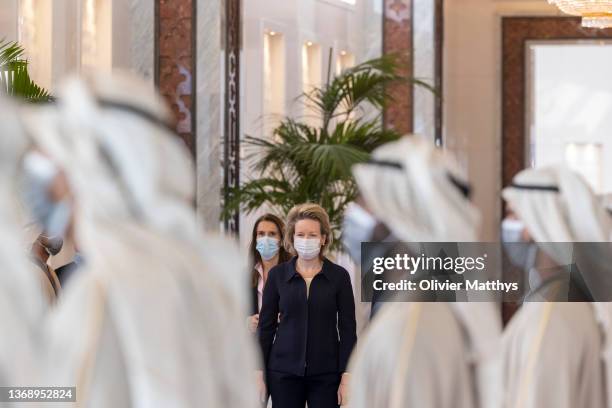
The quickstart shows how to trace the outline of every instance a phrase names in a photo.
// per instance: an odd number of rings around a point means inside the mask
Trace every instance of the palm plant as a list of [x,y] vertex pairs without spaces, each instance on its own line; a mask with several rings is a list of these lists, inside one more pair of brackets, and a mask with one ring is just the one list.
[[46,102],[52,99],[50,94],[44,89],[32,81],[28,73],[28,62],[24,57],[24,49],[17,42],[8,42],[4,40],[0,40],[0,94],[4,93],[11,96],[20,98],[29,102]]
[[[381,117],[383,109],[390,101],[388,89],[394,82],[408,80],[397,75],[397,58],[393,56],[384,56],[356,65],[330,80],[331,67],[328,68],[328,79],[325,85],[302,95],[298,100],[317,115],[321,125],[313,126],[311,121],[287,117],[283,119],[270,136],[245,138],[247,157],[253,164],[251,170],[260,177],[245,181],[239,188],[229,192],[230,199],[225,203],[224,216],[229,218],[234,211],[241,210],[250,213],[264,206],[283,217],[296,203],[315,202],[327,210],[337,239],[346,205],[357,197],[358,190],[350,169],[354,164],[367,161],[371,152],[380,145],[401,137],[396,131],[383,127]],[[414,84],[432,89],[422,81],[411,79]],[[337,240],[334,249],[339,248]]]

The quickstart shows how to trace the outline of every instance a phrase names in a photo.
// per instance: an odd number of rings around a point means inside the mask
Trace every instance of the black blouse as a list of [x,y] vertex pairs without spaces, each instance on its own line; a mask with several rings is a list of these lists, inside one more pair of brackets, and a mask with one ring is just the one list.
[[349,274],[344,268],[324,258],[322,269],[312,280],[307,299],[306,282],[296,271],[296,256],[289,261],[278,265],[271,269],[264,289],[262,305],[259,319],[258,334],[266,369],[300,376],[330,373],[343,373],[356,340],[355,304]]

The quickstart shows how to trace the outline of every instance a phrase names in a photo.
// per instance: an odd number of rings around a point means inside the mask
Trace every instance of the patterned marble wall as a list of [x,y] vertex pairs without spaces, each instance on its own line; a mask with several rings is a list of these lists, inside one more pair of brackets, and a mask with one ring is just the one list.
[[223,181],[223,175],[221,163],[223,146],[223,127],[222,123],[223,113],[223,87],[222,60],[224,52],[221,46],[222,42],[222,21],[224,13],[224,0],[197,0],[196,35],[196,53],[197,57],[196,72],[197,79],[196,88],[197,101],[196,106],[196,153],[197,175],[197,211],[200,224],[208,230],[220,230],[220,204]]
[[[407,77],[413,76],[413,32],[412,28],[413,18],[413,7],[412,0],[384,0],[383,48],[384,54],[396,54],[402,67],[401,74]],[[397,84],[390,91],[394,102],[385,110],[384,121],[385,125],[395,129],[401,133],[411,133],[413,129],[413,95],[412,86],[408,84]]]
[[194,34],[195,20],[195,0],[157,0],[156,7],[157,24],[156,49],[156,81],[162,94],[168,101],[176,117],[177,122],[176,129],[195,157],[195,98],[194,94],[195,74],[194,68],[195,48]]

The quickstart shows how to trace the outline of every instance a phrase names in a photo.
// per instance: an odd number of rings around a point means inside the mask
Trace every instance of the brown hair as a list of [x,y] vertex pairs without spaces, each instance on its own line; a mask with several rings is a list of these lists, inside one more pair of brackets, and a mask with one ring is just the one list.
[[293,207],[288,214],[286,232],[284,242],[285,247],[290,253],[295,253],[295,250],[293,246],[296,223],[301,220],[308,219],[319,222],[321,234],[325,236],[325,242],[321,249],[319,256],[323,258],[326,249],[331,245],[333,238],[328,214],[320,205],[312,203],[304,203]]
[[259,276],[258,272],[255,269],[255,265],[262,262],[261,256],[256,248],[257,242],[257,230],[258,226],[261,222],[266,221],[274,223],[278,229],[280,238],[279,259],[279,263],[285,262],[291,259],[291,254],[287,252],[283,246],[285,230],[284,222],[278,216],[268,213],[259,217],[254,224],[252,232],[252,237],[249,249],[250,266],[252,273],[252,284],[255,288],[258,282]]

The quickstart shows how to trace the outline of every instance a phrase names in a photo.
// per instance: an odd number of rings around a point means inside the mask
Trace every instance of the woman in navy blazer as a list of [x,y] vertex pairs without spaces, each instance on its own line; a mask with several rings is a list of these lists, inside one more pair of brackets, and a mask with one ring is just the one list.
[[331,408],[340,406],[346,398],[347,362],[356,341],[355,307],[350,277],[345,269],[324,257],[324,253],[332,238],[328,215],[323,208],[315,204],[305,204],[294,207],[289,213],[285,241],[287,248],[298,255],[294,258],[271,269],[264,291],[259,321],[258,335],[264,359],[265,373],[261,370],[259,381],[262,397],[269,390],[274,408],[304,408],[307,402],[309,408]]

